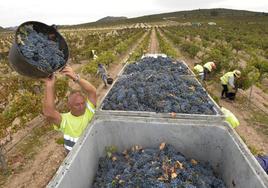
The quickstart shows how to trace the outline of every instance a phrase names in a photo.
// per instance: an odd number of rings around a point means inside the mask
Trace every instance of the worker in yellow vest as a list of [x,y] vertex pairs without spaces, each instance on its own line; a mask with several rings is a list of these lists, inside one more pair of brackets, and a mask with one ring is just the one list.
[[209,75],[213,69],[216,69],[216,64],[213,62],[208,62],[203,65],[204,69],[204,80],[207,80],[208,73]]
[[231,128],[235,128],[240,125],[239,121],[231,111],[223,107],[221,107],[221,110],[225,116],[225,120],[233,127]]
[[64,141],[64,146],[67,152],[71,151],[72,148],[84,131],[93,117],[95,113],[96,104],[97,100],[96,89],[93,85],[86,80],[82,78],[77,74],[73,70],[68,64],[61,72],[62,74],[71,79],[80,86],[80,88],[85,92],[85,96],[80,90],[75,90],[70,93],[68,97],[68,107],[70,111],[66,113],[61,113],[56,109],[55,104],[55,83],[56,79],[54,75],[52,77],[44,79],[45,83],[45,92],[43,106],[43,113],[48,120],[53,124],[55,129],[60,131],[63,133]]
[[[242,73],[238,70],[233,70],[235,71],[228,72],[226,73],[220,78],[223,89],[221,94],[221,98],[226,98],[228,97],[229,99],[228,95],[228,90],[229,92],[228,86],[232,87],[231,88],[231,89],[236,90],[235,81],[236,79],[240,78],[241,74]],[[234,94],[233,98],[235,96],[235,92]]]
[[216,66],[214,62],[207,62],[207,63],[203,65],[203,66],[199,64],[195,64],[194,68],[194,72],[198,75],[201,80],[206,80],[209,73],[214,69],[216,69]]
[[194,67],[194,71],[197,76],[198,74],[198,77],[202,80],[204,80],[204,70],[203,66],[197,63],[196,63]]

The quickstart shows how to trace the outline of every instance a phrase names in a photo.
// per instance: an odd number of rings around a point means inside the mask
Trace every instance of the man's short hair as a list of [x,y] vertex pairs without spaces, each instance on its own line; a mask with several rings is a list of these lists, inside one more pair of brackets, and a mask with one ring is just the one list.
[[82,91],[80,90],[71,90],[69,95],[68,96],[68,104],[70,100],[70,99],[73,95],[78,94],[83,97],[85,97]]
[[81,90],[73,89],[72,91],[71,89],[69,96],[75,94],[76,93],[80,93],[82,96],[83,94]]

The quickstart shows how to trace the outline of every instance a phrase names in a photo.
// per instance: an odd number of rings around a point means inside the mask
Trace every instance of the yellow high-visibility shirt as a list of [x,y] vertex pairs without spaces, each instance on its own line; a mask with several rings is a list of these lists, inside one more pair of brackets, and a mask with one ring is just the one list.
[[220,79],[221,80],[221,84],[226,85],[228,84],[230,78],[233,77],[234,77],[234,72],[227,72],[227,73],[223,75]]
[[207,69],[211,72],[212,70],[212,66],[213,62],[209,62],[205,63],[203,67]]
[[227,109],[223,107],[222,106],[221,110],[225,116],[225,120],[233,127],[231,128],[235,128],[240,125],[239,121],[232,112]]
[[197,64],[194,68],[194,71],[197,73],[203,73],[204,69],[203,66],[202,66],[198,64],[198,66]]
[[78,139],[81,136],[85,129],[86,128],[93,117],[95,112],[95,108],[93,104],[87,99],[86,104],[86,109],[84,114],[80,116],[75,116],[71,114],[71,112],[61,114],[61,116],[62,118],[59,129],[56,125],[54,125],[54,129],[55,129],[62,132],[64,135],[64,147],[68,150],[70,151],[72,147]]

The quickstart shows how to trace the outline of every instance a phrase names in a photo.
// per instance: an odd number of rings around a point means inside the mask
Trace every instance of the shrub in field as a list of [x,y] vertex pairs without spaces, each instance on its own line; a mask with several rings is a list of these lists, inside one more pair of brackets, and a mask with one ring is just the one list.
[[125,42],[121,42],[118,46],[117,44],[115,51],[119,54],[121,54],[126,51],[128,47],[126,43]]
[[[7,91],[13,93],[13,95],[3,112],[0,114],[2,120],[0,123],[0,127],[6,127],[10,126],[13,120],[17,117],[22,120],[22,125],[30,120],[36,116],[41,112],[42,99],[42,95],[38,94],[35,94],[35,85],[38,86],[38,83],[35,82],[35,80],[22,77],[14,77],[13,79],[14,81],[9,83],[14,87],[9,87],[8,83],[3,87],[6,87]],[[56,97],[60,100],[64,98],[66,94],[68,87],[68,81],[65,77],[60,79],[57,79],[55,87],[56,87]]]
[[10,122],[6,119],[2,113],[0,115],[0,138],[4,137],[6,133],[6,129],[8,126],[9,124],[10,126]]
[[[108,67],[111,63],[115,62],[117,56],[122,54],[126,52],[128,50],[128,46],[132,44],[141,36],[142,36],[143,32],[139,31],[131,32],[129,33],[125,32],[122,37],[109,36],[107,40],[101,44],[97,48],[93,48],[98,52],[98,58],[89,62],[88,64],[83,67],[82,72],[85,74],[96,74],[98,68],[97,64],[99,63],[104,64]],[[86,51],[84,52],[89,51],[89,47]]]
[[266,60],[255,59],[254,61],[253,59],[252,65],[256,68],[258,69],[260,76],[260,81],[268,75],[268,61]]
[[203,57],[202,62],[204,63],[209,61],[213,61],[216,62],[217,66],[216,71],[213,71],[217,73],[223,70],[229,71],[234,65],[231,64],[231,62],[235,62],[236,60],[230,48],[223,46],[215,46],[217,47],[213,48]]
[[233,48],[238,51],[242,50],[244,47],[243,43],[242,43],[239,41],[234,41],[232,42],[231,43]]
[[186,43],[181,44],[181,46],[180,46],[183,51],[189,54],[191,58],[194,58],[199,51],[200,51],[200,47],[198,47],[198,46],[194,44],[189,42],[184,42]]
[[129,59],[129,61],[134,61],[138,59],[142,56],[143,52],[144,51],[136,51],[132,53]]
[[210,43],[206,40],[203,39],[202,42],[203,47],[207,48],[208,47]]
[[264,52],[264,54],[263,54],[266,59],[268,59],[268,50],[267,48]]
[[240,88],[244,89],[248,89],[249,88],[259,80],[260,76],[259,70],[253,66],[248,64],[246,68],[242,70],[241,78],[236,81],[236,85]]
[[115,60],[115,56],[112,51],[107,51],[102,53],[101,53],[97,59],[95,60],[90,61],[88,64],[83,67],[82,72],[82,73],[87,74],[96,74],[97,72],[98,67],[98,63],[104,64],[109,66],[109,64],[110,64]]
[[143,54],[147,53],[147,51],[151,34],[151,29],[150,32],[148,32],[144,39],[141,43],[130,56],[128,60],[131,61],[135,61],[140,58]]
[[159,45],[161,52],[171,57],[175,57],[174,58],[178,56],[177,53],[171,45],[160,35],[158,31],[157,32],[157,36],[159,43]]
[[94,60],[90,62],[84,66],[83,65],[82,72],[82,73],[87,74],[95,74],[97,73],[98,65],[96,61],[97,60]]
[[115,56],[113,52],[111,51],[106,51],[99,55],[100,56],[96,59],[97,63],[101,63],[109,66],[109,64],[110,64],[115,60]]
[[235,38],[234,36],[230,34],[231,35],[226,35],[225,38],[226,42],[228,42],[228,43],[233,41]]
[[204,56],[202,60],[203,64],[209,61],[218,62],[217,65],[216,72],[220,72],[222,68],[222,63],[221,63],[224,58],[223,58],[220,50],[218,49],[213,49],[215,48],[211,49],[211,51],[210,51]]
[[22,117],[28,115],[30,116],[29,119],[28,119],[23,122],[25,123],[31,118],[32,118],[39,114],[41,110],[41,106],[42,104],[41,100],[41,96],[34,95],[34,94],[30,92],[25,90],[23,93],[16,93],[16,95],[14,99],[10,105],[3,111],[3,117],[8,124],[5,126],[10,126],[11,122],[17,117]]
[[3,76],[5,77],[0,77],[0,78],[2,89],[0,93],[1,93],[2,97],[0,100],[2,101],[11,102],[8,100],[13,100],[14,96],[18,91],[19,90],[26,90],[32,93],[34,93],[34,87],[32,86],[39,85],[34,79],[32,79],[20,76],[7,76],[9,77]]
[[161,29],[161,30],[168,38],[172,40],[175,45],[179,45],[182,41],[182,39],[177,35],[172,34],[175,32],[172,33],[166,30]]

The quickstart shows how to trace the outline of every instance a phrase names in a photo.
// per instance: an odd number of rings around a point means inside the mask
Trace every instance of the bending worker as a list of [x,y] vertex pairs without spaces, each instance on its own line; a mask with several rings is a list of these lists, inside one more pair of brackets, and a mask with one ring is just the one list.
[[204,70],[203,66],[197,63],[196,63],[194,67],[194,72],[198,75],[201,80],[204,80]]
[[82,134],[94,115],[97,100],[96,89],[94,86],[84,79],[80,78],[80,76],[74,72],[70,66],[66,66],[61,72],[66,76],[71,79],[81,87],[85,92],[86,96],[84,96],[82,92],[77,90],[70,93],[68,97],[68,107],[71,112],[65,113],[59,113],[55,107],[55,95],[54,97],[55,83],[56,79],[54,75],[52,77],[44,79],[45,83],[45,92],[43,106],[43,114],[55,125],[60,126],[57,129],[64,133],[64,147],[68,153],[72,148],[78,139]]
[[214,62],[208,62],[203,65],[204,69],[204,80],[207,80],[208,73],[209,75],[213,69],[216,69],[216,66]]
[[208,74],[210,74],[213,69],[216,69],[216,66],[214,62],[208,62],[202,66],[199,64],[195,64],[194,69],[194,70],[199,76],[201,80],[207,80]]
[[231,72],[228,72],[225,74],[220,78],[223,89],[221,94],[221,98],[225,98],[228,97],[228,86],[229,86],[233,89],[235,90],[236,89],[235,84],[236,79],[240,78],[241,74],[242,73],[238,70],[235,70]]

